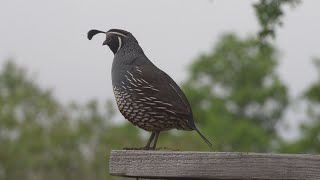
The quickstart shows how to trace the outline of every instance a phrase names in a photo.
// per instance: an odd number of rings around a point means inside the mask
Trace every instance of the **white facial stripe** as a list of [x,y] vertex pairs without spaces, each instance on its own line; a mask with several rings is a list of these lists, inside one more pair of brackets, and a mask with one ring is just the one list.
[[107,33],[120,35],[121,36],[126,37],[124,34],[116,32],[107,32]]
[[117,50],[118,52],[119,50],[120,49],[122,45],[122,41],[120,37],[118,37],[119,42],[119,46]]

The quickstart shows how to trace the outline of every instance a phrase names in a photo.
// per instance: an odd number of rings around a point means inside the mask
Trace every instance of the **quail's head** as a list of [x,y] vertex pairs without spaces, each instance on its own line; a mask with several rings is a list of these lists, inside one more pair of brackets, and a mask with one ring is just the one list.
[[126,44],[132,42],[137,43],[137,41],[131,33],[124,30],[118,29],[110,29],[109,31],[105,32],[98,30],[93,29],[89,31],[87,35],[88,39],[91,40],[95,34],[103,33],[106,34],[106,38],[104,42],[103,41],[103,45],[108,45],[112,52],[115,54],[119,51],[118,50]]

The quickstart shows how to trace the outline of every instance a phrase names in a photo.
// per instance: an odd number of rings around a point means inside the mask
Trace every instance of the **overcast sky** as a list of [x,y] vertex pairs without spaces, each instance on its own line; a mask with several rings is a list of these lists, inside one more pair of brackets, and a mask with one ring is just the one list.
[[[185,79],[188,66],[198,55],[209,51],[222,33],[231,31],[245,37],[256,32],[258,25],[251,4],[256,1],[208,0],[160,0],[156,1],[144,0],[99,0],[93,1],[85,0],[56,0],[52,1],[34,0],[23,1],[19,0],[1,0],[0,13],[0,64],[10,57],[20,64],[28,68],[31,72],[35,73],[36,79],[43,87],[53,88],[56,96],[65,102],[72,100],[83,102],[92,98],[103,100],[112,96],[111,79],[111,66],[113,55],[107,46],[102,47],[101,45],[105,37],[103,35],[95,37],[91,42],[86,39],[86,33],[93,28],[104,30],[115,28],[120,28],[130,31],[135,35],[148,57],[158,66],[169,74],[179,83]],[[299,93],[316,78],[316,73],[311,64],[311,57],[320,55],[319,49],[320,41],[319,33],[320,29],[320,1],[309,0],[304,2],[295,9],[287,9],[284,21],[284,27],[278,31],[276,44],[282,52],[280,60],[279,72],[283,79],[290,87],[291,92],[294,96]]]
[[[146,0],[99,0],[93,1],[85,0],[56,0],[52,1],[34,0],[23,1],[19,0],[1,0],[0,11],[0,65],[8,58],[13,58],[19,64],[27,68],[42,87],[54,89],[54,95],[64,102],[72,100],[83,102],[93,98],[97,99],[102,102],[109,98],[113,98],[111,83],[111,66],[113,55],[107,46],[102,47],[101,45],[105,37],[101,35],[96,37],[92,41],[88,41],[86,37],[88,30],[93,29],[107,30],[113,28],[121,28],[133,33],[149,58],[159,67],[168,73],[179,83],[187,78],[187,68],[196,57],[211,50],[223,32],[234,32],[243,37],[256,33],[259,27],[252,7],[254,1],[214,0],[160,0],[156,1]],[[319,34],[320,30],[320,1],[314,0],[307,0],[294,9],[287,8],[284,20],[284,27],[278,30],[275,44],[281,51],[278,72],[283,80],[290,86],[290,95],[297,96],[311,83],[316,79],[316,73],[311,63],[312,57],[320,56],[319,48],[320,42]],[[290,133],[286,131],[281,131],[284,137],[293,138],[297,135],[297,121],[304,118],[301,108],[296,109],[290,108],[285,118],[295,129]]]

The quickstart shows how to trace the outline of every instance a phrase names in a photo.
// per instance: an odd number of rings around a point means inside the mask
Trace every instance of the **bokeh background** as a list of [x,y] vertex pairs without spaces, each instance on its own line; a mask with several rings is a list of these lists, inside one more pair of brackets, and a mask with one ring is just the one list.
[[[214,0],[189,1],[181,0],[165,0],[159,1],[137,0],[79,1],[1,0],[0,15],[0,179],[8,180],[23,179],[32,180],[49,179],[122,179],[108,176],[108,159],[110,150],[144,146],[149,134],[141,131],[124,120],[116,108],[111,86],[111,66],[113,55],[109,48],[101,45],[105,36],[97,36],[91,41],[86,40],[86,33],[91,29],[107,30],[113,28],[125,29],[133,33],[149,58],[159,67],[170,75],[184,90],[192,106],[196,122],[201,130],[212,142],[216,151],[299,153],[316,154],[320,152],[320,68],[319,51],[320,13],[318,9],[320,2],[315,0],[304,1],[292,0],[252,0],[248,1]],[[158,147],[176,150],[191,151],[209,151],[208,147],[195,132],[182,132],[174,130],[160,134]]]

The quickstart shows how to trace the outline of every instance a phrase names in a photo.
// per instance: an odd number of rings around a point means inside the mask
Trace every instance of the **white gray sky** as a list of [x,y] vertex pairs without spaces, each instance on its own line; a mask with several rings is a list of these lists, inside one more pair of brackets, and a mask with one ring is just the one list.
[[[23,1],[19,0],[1,0],[0,13],[0,65],[9,57],[14,58],[17,63],[26,67],[32,72],[36,74],[36,79],[42,86],[54,89],[54,94],[64,102],[72,100],[83,102],[92,98],[96,98],[102,101],[112,96],[110,73],[113,54],[106,46],[101,46],[105,36],[96,36],[91,42],[86,39],[86,33],[93,28],[104,30],[115,28],[121,28],[132,32],[136,37],[147,55],[153,62],[170,75],[179,83],[185,79],[188,65],[201,53],[209,51],[222,33],[232,31],[244,37],[257,32],[258,26],[251,4],[256,1],[206,0],[160,0],[156,1],[144,0],[98,0],[94,1],[74,0],[56,0],[52,1],[34,0]],[[284,81],[288,84],[293,95],[297,95],[316,78],[316,73],[311,64],[311,57],[320,55],[319,49],[320,41],[319,35],[320,29],[320,1],[307,0],[294,9],[288,8],[284,20],[284,27],[279,30],[276,44],[282,52],[279,69],[279,73]]]

